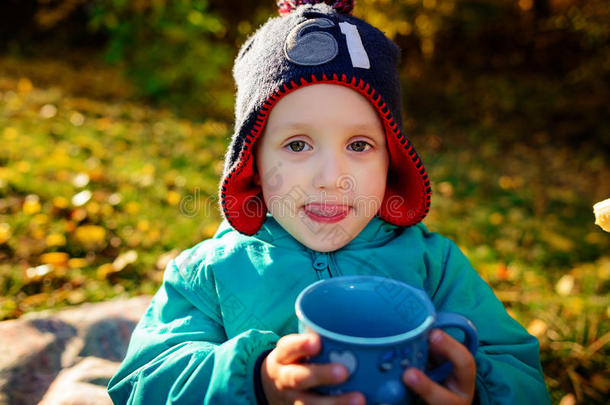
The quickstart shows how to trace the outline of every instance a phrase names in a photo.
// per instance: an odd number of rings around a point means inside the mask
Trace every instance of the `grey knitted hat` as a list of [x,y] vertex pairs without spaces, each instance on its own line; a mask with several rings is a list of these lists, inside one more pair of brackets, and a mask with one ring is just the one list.
[[[302,87],[318,83],[329,83],[349,87],[367,98],[379,114],[385,130],[390,161],[385,195],[378,216],[395,225],[408,226],[420,222],[429,211],[431,190],[428,176],[414,148],[402,132],[400,83],[397,68],[400,56],[399,48],[379,30],[360,19],[349,15],[353,1],[334,1],[332,5],[323,3],[298,5],[304,1],[280,1],[280,10],[285,15],[270,19],[247,40],[239,52],[234,64],[233,73],[237,88],[235,111],[235,128],[231,143],[226,154],[224,171],[220,186],[220,199],[223,215],[236,230],[247,235],[255,234],[263,224],[267,211],[260,186],[252,182],[255,171],[253,151],[271,110],[281,97]],[[286,3],[294,5],[286,11]]]

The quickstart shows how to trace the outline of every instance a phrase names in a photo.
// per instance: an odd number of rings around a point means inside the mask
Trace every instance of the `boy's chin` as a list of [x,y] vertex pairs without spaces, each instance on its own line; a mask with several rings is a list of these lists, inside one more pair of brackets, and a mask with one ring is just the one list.
[[335,251],[340,249],[347,245],[351,240],[351,239],[344,242],[340,242],[330,243],[327,241],[318,241],[299,240],[303,245],[312,250],[322,253],[327,253]]
[[296,218],[292,217],[280,217],[274,216],[277,222],[295,239],[303,245],[308,248],[315,251],[325,253],[336,251],[348,245],[362,230],[371,219],[364,220],[356,217],[353,211],[345,218],[335,223],[329,223],[317,222],[308,217],[301,212]]
[[324,225],[314,230],[307,229],[305,230],[301,229],[295,233],[287,230],[295,239],[308,248],[318,252],[326,253],[338,250],[346,246],[357,236],[358,232],[349,232],[343,227],[339,226],[336,224],[324,224]]
[[333,252],[342,248],[348,244],[352,240],[344,242],[336,243],[321,242],[323,243],[316,242],[312,243],[308,243],[300,242],[304,245],[310,249],[322,253],[328,253]]

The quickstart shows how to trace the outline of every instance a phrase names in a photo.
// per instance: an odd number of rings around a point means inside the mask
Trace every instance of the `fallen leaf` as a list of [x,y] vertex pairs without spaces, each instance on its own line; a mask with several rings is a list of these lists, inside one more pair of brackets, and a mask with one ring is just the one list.
[[46,275],[53,271],[53,267],[48,264],[45,264],[34,267],[26,268],[25,274],[28,281],[37,281]]
[[567,296],[572,292],[574,285],[574,277],[571,275],[567,274],[563,276],[562,276],[556,284],[555,289],[557,293],[561,296]]
[[76,228],[74,232],[75,239],[82,244],[85,248],[93,248],[97,247],[101,245],[105,242],[106,232],[105,228],[95,225],[85,225]]
[[38,213],[41,209],[41,205],[38,196],[33,194],[26,197],[22,208],[24,213],[30,215]]
[[130,250],[122,254],[115,259],[112,264],[113,270],[114,272],[118,272],[123,270],[126,266],[133,263],[137,260],[138,256],[137,252],[134,250]]
[[49,252],[51,253],[46,253],[40,256],[41,263],[56,266],[66,266],[68,262],[69,258],[68,254],[64,252]]
[[535,319],[528,325],[527,329],[529,333],[538,338],[539,338],[544,335],[547,329],[547,324],[543,321],[539,319]]
[[570,393],[566,395],[560,400],[559,405],[574,405],[576,404],[576,400],[574,395]]
[[48,247],[50,247],[65,246],[66,242],[66,238],[63,234],[59,234],[55,233],[54,234],[50,234],[46,236],[45,242]]

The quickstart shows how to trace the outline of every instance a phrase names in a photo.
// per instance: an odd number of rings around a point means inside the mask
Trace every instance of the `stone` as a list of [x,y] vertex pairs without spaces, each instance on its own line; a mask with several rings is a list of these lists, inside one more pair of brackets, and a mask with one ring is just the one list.
[[0,405],[25,405],[42,403],[46,405],[57,404],[111,404],[106,391],[106,384],[118,367],[125,354],[131,334],[137,322],[150,303],[151,296],[141,296],[136,298],[117,300],[93,304],[87,304],[53,313],[48,311],[27,314],[18,319],[0,322]]

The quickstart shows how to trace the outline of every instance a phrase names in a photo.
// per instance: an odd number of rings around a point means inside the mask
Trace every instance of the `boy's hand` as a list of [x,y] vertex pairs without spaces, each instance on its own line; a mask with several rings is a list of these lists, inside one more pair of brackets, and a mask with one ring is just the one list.
[[476,367],[474,359],[468,349],[443,331],[437,329],[430,334],[430,354],[449,360],[453,366],[453,372],[447,379],[444,386],[438,384],[431,380],[422,372],[414,368],[407,369],[403,375],[403,381],[409,388],[420,396],[428,405],[454,405],[471,404],[474,398]]
[[326,396],[318,395],[307,390],[316,386],[338,384],[348,379],[348,370],[340,364],[317,364],[300,362],[303,358],[317,354],[321,348],[319,336],[312,334],[293,334],[282,337],[277,343],[275,349],[270,352],[264,361],[261,368],[261,375],[263,390],[268,401],[271,405],[290,404],[348,405],[365,404],[364,396],[359,393],[352,393],[333,396]]

